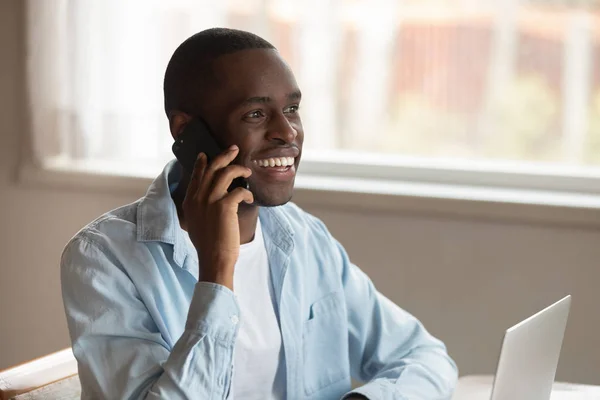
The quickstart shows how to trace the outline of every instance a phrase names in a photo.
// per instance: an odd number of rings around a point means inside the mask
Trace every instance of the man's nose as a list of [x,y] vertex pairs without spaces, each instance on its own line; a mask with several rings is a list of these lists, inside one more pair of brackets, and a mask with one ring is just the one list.
[[272,117],[267,134],[267,138],[270,140],[278,140],[282,141],[286,143],[292,143],[296,138],[298,134],[297,130],[293,126],[283,113],[279,113]]

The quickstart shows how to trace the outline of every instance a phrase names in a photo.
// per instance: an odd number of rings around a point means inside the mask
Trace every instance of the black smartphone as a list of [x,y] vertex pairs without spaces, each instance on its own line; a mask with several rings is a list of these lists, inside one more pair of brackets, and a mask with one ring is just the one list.
[[[193,170],[198,155],[202,152],[206,154],[209,163],[219,154],[224,151],[214,138],[211,133],[207,124],[201,119],[195,118],[187,124],[172,146],[172,150],[175,156],[185,170],[191,174]],[[234,180],[228,190],[231,191],[239,186],[248,189],[248,184],[246,179],[240,177]]]

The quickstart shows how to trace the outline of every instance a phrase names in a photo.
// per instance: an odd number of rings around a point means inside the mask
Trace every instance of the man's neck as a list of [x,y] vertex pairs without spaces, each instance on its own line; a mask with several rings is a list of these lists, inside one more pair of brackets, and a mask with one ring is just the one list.
[[244,203],[240,203],[238,210],[238,215],[240,234],[240,243],[245,244],[251,242],[254,238],[257,223],[259,214],[259,206],[251,205]]
[[[240,236],[240,243],[245,244],[250,242],[254,239],[259,212],[259,208],[258,206],[241,203],[238,210],[238,216]],[[185,218],[182,208],[182,203],[186,193],[189,180],[187,179],[182,179],[176,190],[172,193],[172,198],[175,203],[181,228],[187,231],[188,222]]]

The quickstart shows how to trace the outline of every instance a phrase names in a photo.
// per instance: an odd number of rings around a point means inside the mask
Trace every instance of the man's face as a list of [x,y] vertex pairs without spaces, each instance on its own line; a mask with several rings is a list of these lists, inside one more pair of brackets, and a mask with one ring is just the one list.
[[291,199],[296,172],[300,159],[304,135],[298,110],[301,95],[292,71],[275,50],[265,49],[245,50],[219,57],[213,64],[213,70],[216,77],[215,89],[210,90],[204,98],[202,116],[208,123],[217,139],[224,146],[237,145],[240,150],[236,163],[250,168],[253,172],[248,182],[257,206],[275,206],[285,204]]

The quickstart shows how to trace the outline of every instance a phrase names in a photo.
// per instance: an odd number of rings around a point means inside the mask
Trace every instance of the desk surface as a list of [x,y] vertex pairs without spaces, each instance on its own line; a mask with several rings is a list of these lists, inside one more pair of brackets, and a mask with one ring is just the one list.
[[[493,376],[489,375],[475,375],[473,376],[465,376],[460,378],[454,395],[452,400],[490,400],[493,381]],[[551,400],[600,400],[600,386],[596,386],[575,384],[556,382],[553,387],[553,391]]]

